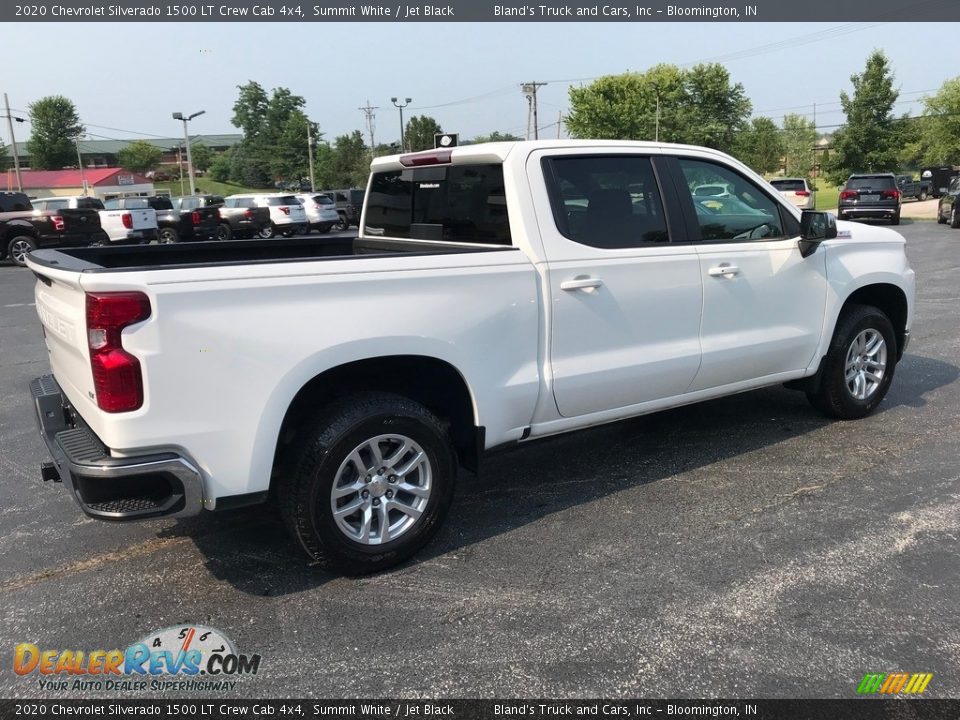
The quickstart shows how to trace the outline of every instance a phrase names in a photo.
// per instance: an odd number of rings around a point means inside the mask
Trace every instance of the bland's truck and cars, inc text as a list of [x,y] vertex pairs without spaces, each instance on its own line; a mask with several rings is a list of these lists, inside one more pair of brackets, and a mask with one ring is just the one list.
[[[851,419],[870,414],[885,396],[910,337],[915,288],[901,235],[892,229],[835,221],[831,214],[797,210],[747,166],[712,149],[651,143],[559,140],[478,145],[374,159],[357,239],[316,238],[181,245],[36,250],[27,257],[53,372],[30,384],[41,429],[54,461],[43,465],[45,478],[62,478],[86,514],[111,521],[189,515],[276,499],[292,533],[312,558],[349,573],[376,571],[407,559],[428,541],[447,514],[459,466],[476,471],[484,452],[508,445],[783,382],[807,394],[814,406],[831,417]],[[722,193],[696,193],[705,186],[725,188]]]

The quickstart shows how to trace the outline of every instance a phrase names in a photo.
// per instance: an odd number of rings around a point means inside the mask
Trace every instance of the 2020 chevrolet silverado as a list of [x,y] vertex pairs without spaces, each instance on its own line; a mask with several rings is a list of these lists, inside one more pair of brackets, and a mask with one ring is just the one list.
[[34,209],[43,210],[59,210],[69,208],[94,209],[99,212],[101,226],[111,243],[148,243],[157,239],[158,231],[156,213],[153,209],[145,207],[107,210],[99,198],[87,196],[57,196],[32,200]]
[[[870,414],[884,397],[910,337],[915,288],[901,235],[889,229],[835,221],[831,214],[799,211],[746,166],[712,149],[651,143],[561,140],[477,145],[374,159],[357,239],[304,239],[36,252],[29,257],[53,373],[31,383],[41,430],[55,462],[43,466],[44,477],[62,477],[87,515],[119,520],[195,513],[260,502],[274,491],[289,528],[312,558],[350,573],[377,571],[408,558],[429,540],[447,513],[459,465],[475,470],[484,451],[503,446],[782,382],[806,392],[815,408],[833,417],[851,419]],[[699,197],[692,190],[705,184],[726,186],[723,196]]]

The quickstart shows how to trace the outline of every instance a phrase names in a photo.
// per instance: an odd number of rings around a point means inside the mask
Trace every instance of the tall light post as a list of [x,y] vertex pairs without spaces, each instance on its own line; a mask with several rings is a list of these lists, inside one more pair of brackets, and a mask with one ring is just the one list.
[[24,122],[23,118],[18,117],[11,115],[8,98],[6,93],[4,93],[4,101],[6,113],[3,117],[7,118],[8,124],[8,128],[11,138],[11,143],[14,160],[15,172],[18,187],[18,191],[22,191],[22,183],[17,145],[13,129],[13,121],[20,123]]
[[403,119],[403,109],[409,105],[412,101],[410,97],[405,98],[404,104],[400,104],[397,97],[392,97],[391,101],[395,107],[399,108],[400,124],[401,131],[400,140],[401,153],[406,151],[405,135],[405,127]]
[[312,136],[312,130],[308,120],[307,129],[307,137],[308,155],[309,169],[310,189],[312,193],[316,192],[315,185],[314,164],[313,153],[315,142],[314,138]]
[[195,185],[194,169],[192,162],[192,156],[187,128],[187,123],[206,112],[202,110],[185,117],[181,112],[176,112],[172,114],[173,119],[183,121],[184,138],[187,154],[188,171],[189,177],[191,195],[196,194]]

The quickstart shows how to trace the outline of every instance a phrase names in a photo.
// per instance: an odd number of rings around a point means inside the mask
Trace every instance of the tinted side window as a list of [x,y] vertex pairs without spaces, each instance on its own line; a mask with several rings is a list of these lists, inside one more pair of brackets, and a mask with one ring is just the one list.
[[500,164],[477,164],[422,167],[375,173],[367,202],[365,231],[370,234],[391,237],[511,245],[511,237],[502,168]]
[[649,158],[638,156],[576,156],[552,158],[545,161],[554,219],[561,234],[576,242],[593,247],[608,249],[634,247],[650,243],[663,243],[669,240],[662,200]]
[[[705,241],[734,240],[755,240],[777,238],[785,236],[778,204],[763,192],[752,182],[733,169],[713,163],[685,158],[679,158],[679,164],[701,231],[701,239]],[[704,187],[710,190],[709,195],[704,192]],[[723,192],[713,192],[721,188]]]
[[52,210],[67,209],[69,206],[69,200],[58,200],[51,199],[43,201],[45,210]]

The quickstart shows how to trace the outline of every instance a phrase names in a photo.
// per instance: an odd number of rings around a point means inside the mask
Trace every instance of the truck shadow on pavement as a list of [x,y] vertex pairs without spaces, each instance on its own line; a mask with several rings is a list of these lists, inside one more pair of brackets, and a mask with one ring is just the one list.
[[[487,458],[479,478],[462,472],[448,521],[430,544],[409,562],[387,573],[416,574],[417,566],[455,553],[460,561],[469,560],[472,545],[535,522],[544,517],[628,489],[672,477],[782,443],[826,427],[833,422],[813,411],[802,393],[774,387],[675,409],[531,443]],[[339,577],[311,564],[281,522],[272,504],[181,520],[160,534],[190,538],[201,552],[210,573],[246,595],[279,596],[307,591]],[[929,393],[957,381],[959,368],[939,360],[908,354],[899,366],[891,391],[871,421],[899,409],[926,407]],[[785,462],[789,462],[792,452],[784,449]],[[737,473],[733,467],[718,472]]]

